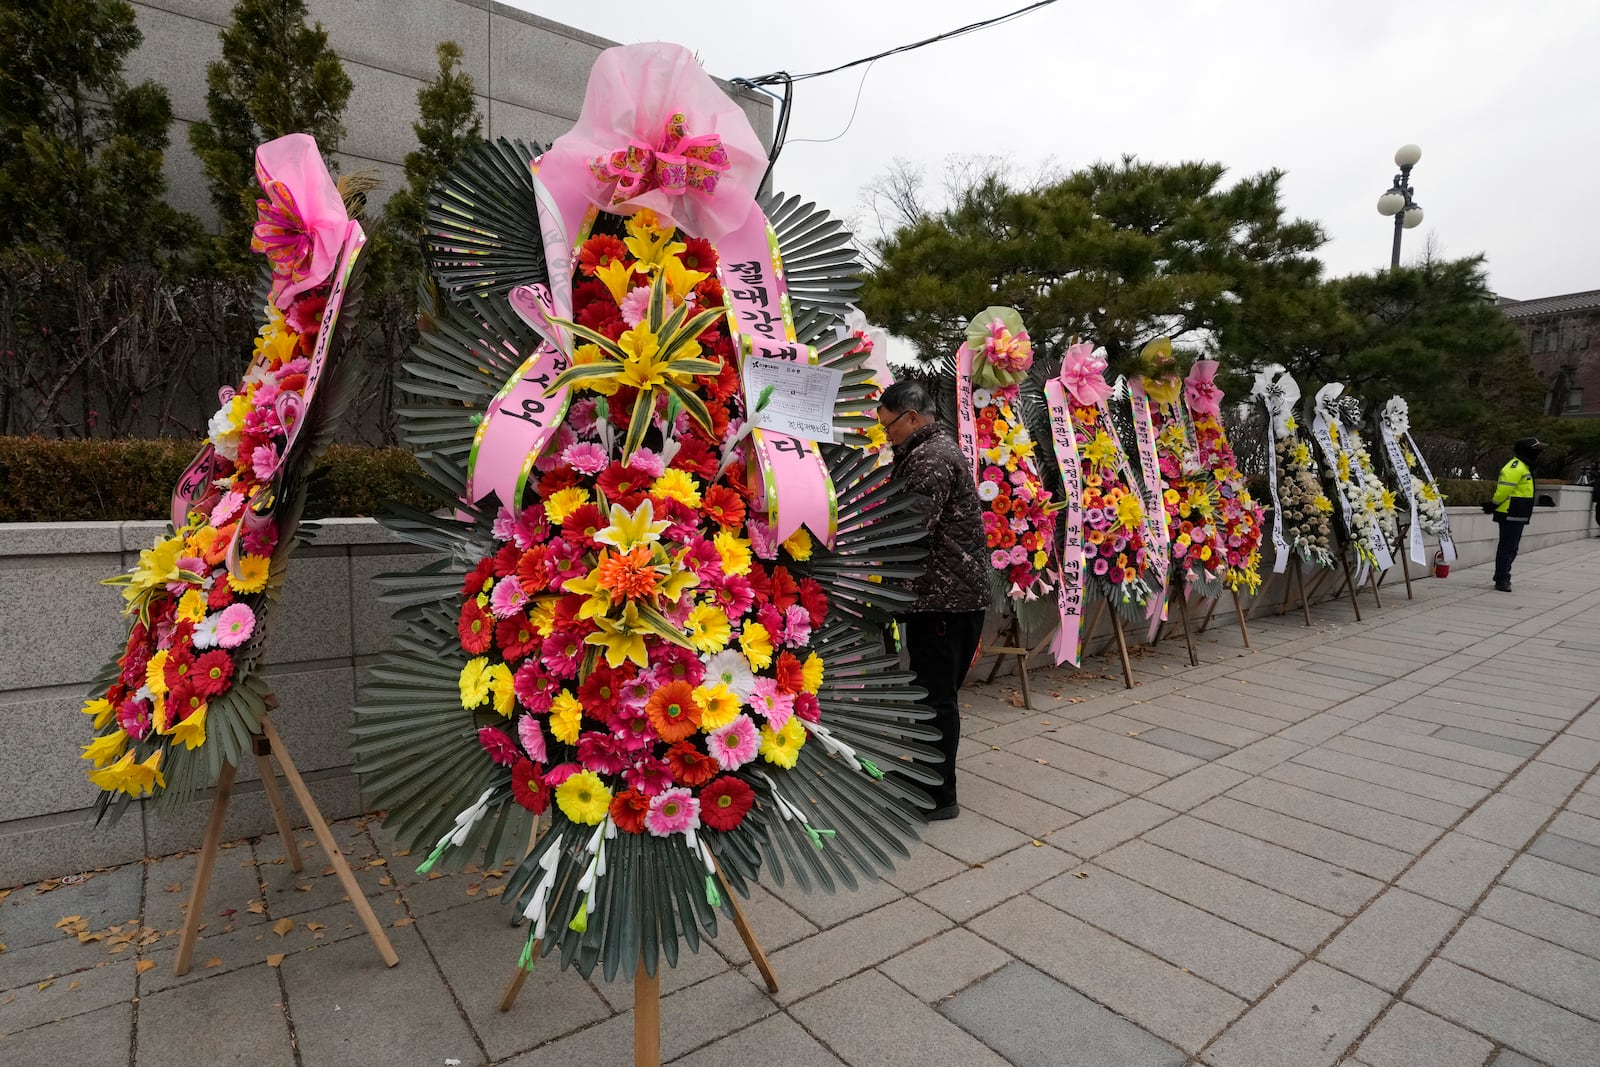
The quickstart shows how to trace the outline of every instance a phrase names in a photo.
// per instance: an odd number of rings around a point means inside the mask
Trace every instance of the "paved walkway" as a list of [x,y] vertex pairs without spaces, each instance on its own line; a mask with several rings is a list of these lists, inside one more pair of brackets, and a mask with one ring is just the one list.
[[[663,1038],[666,1057],[680,1065],[985,1065],[1374,1067],[1596,1065],[1600,1051],[1600,710],[1600,540],[1526,555],[1512,596],[1493,593],[1482,568],[1418,584],[1415,602],[1386,587],[1388,606],[1356,625],[1344,603],[1320,606],[1310,631],[1293,616],[1256,622],[1250,652],[1226,626],[1204,635],[1201,668],[1183,663],[1180,642],[1138,658],[1139,688],[1125,692],[1109,665],[1099,677],[1039,674],[1039,709],[1015,708],[1007,687],[975,687],[968,695],[959,820],[936,825],[890,882],[836,897],[762,891],[748,909],[783,984],[769,999],[731,931],[664,977]],[[0,1062],[16,1067],[128,1065],[619,1065],[631,1062],[631,991],[539,965],[510,1015],[496,1009],[521,940],[497,905],[501,871],[421,878],[372,821],[339,826],[400,954],[400,967],[382,969],[329,874],[291,875],[275,838],[239,842],[222,854],[193,974],[175,980],[171,968],[192,853],[14,889],[0,905]]]

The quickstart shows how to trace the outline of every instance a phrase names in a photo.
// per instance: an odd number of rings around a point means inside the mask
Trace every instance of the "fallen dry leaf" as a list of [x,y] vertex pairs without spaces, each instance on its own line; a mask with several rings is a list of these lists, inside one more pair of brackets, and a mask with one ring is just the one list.
[[1043,847],[1043,842],[1038,839],[1032,839],[1031,844],[1035,847]]
[[246,911],[255,914],[264,914],[265,910],[265,904],[261,900],[256,900],[247,905]]
[[280,938],[295,928],[295,921],[289,918],[282,918],[273,924],[272,929]]
[[37,983],[36,989],[41,992],[49,988],[54,985],[54,980],[48,980]]
[[[396,857],[405,857],[411,855],[411,851],[408,847],[407,849],[401,849],[397,850],[392,854]],[[0,897],[1,901],[4,897]]]
[[136,972],[142,974],[152,969],[156,966],[156,962],[152,960],[141,960],[136,963]]
[[407,916],[395,920],[391,926],[400,927],[409,926],[414,923],[414,918]]
[[379,880],[379,884],[385,886],[390,886],[394,884],[393,879],[390,877],[385,876]]
[[482,888],[482,883],[471,883],[466,887],[465,894],[470,897],[474,897],[478,895]]
[[266,957],[266,961],[269,967],[278,968],[285,958],[285,954],[270,954]]
[[301,892],[309,892],[313,890],[314,885],[309,883],[304,883],[295,885],[294,890]]
[[203,969],[214,969],[223,965],[223,960],[219,957],[209,957],[203,964]]
[[81,916],[75,915],[60,918],[54,925],[56,929],[60,929],[77,924],[87,922]]
[[[505,891],[506,887],[503,885],[490,888],[486,893],[486,896],[491,897],[496,897],[502,895]],[[3,946],[0,946],[0,950],[3,950]]]
[[170,893],[176,893],[182,890],[182,882],[176,882],[167,885],[164,887],[164,891]]
[[333,865],[329,864],[324,866],[320,874],[325,877],[335,873],[335,869]]
[[74,980],[69,985],[66,991],[72,991],[80,988],[82,983],[78,980]]
[[1136,737],[1140,735],[1141,731],[1127,731],[1127,736]]
[[384,866],[388,863],[386,859],[379,857],[380,858],[375,858],[369,861],[367,865],[369,867],[379,867]]
[[1081,879],[1087,879],[1089,875],[1087,871],[1079,871],[1074,873],[1074,877]]
[[306,928],[311,931],[316,931],[326,929],[326,924],[315,922],[306,922]]

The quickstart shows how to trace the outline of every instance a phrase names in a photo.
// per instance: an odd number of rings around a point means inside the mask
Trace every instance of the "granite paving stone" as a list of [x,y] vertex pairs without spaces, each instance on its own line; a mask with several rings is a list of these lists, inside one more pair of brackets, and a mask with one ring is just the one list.
[[1359,723],[1359,718],[1340,715],[1333,711],[1327,711],[1311,716],[1276,735],[1281,738],[1308,745],[1322,745],[1330,739],[1344,733]]
[[1412,795],[1442,803],[1463,812],[1489,794],[1487,789],[1425,772],[1324,747],[1311,749],[1292,759],[1287,766],[1274,769],[1282,772],[1303,766],[1352,779],[1356,782],[1389,788],[1406,795]]
[[1042,759],[1051,765],[1124,793],[1138,793],[1162,783],[1166,776],[1138,768],[1101,755],[1067,745],[1046,737],[1038,737],[1023,743],[1009,746],[1011,751],[1031,759]]
[[1219,761],[1221,765],[1247,773],[1258,775],[1307,749],[1307,745],[1279,737],[1267,737],[1238,750]]
[[1134,797],[1070,825],[1050,835],[1050,842],[1076,855],[1088,859],[1136,837],[1148,830],[1175,817],[1177,813],[1141,798]]
[[1389,812],[1370,805],[1332,797],[1298,786],[1257,777],[1228,792],[1228,797],[1409,853],[1420,852],[1441,833],[1440,827]]
[[1225,796],[1212,799],[1194,810],[1193,816],[1308,855],[1321,858],[1342,867],[1380,879],[1391,879],[1410,862],[1412,857],[1405,852],[1263,808],[1233,800]]
[[21,973],[37,974],[39,969],[13,970],[8,953],[0,958],[0,1010],[0,1035],[14,1034],[57,1021],[97,1011],[109,1005],[129,1002],[136,996],[135,962],[129,958],[101,959],[87,969],[68,971],[51,978],[20,978]]
[[1449,804],[1297,762],[1285,762],[1264,770],[1262,777],[1326,796],[1336,798],[1439,827],[1450,827],[1465,813],[1466,807]]
[[1299,953],[1199,909],[1097,866],[1056,878],[1036,888],[1033,896],[1142,948],[1245,999],[1256,999],[1302,959]]
[[986,913],[969,924],[970,929],[1035,967],[1186,1051],[1195,1052],[1245,1008],[1245,1001],[1030,897],[1023,897],[1002,913]]
[[923,1001],[933,1003],[960,991],[1011,962],[1010,955],[962,927],[956,927],[881,963],[877,969]]
[[1374,740],[1348,732],[1326,740],[1326,748],[1384,763],[1420,771],[1447,779],[1492,789],[1498,787],[1505,779],[1505,773],[1389,743],[1386,739]]
[[1407,992],[1407,1000],[1537,1060],[1552,1064],[1574,1065],[1594,1062],[1595,1049],[1600,1049],[1600,1024],[1443,959],[1433,960]]
[[1584,954],[1595,959],[1600,959],[1600,917],[1503,885],[1497,885],[1474,913],[1479,916]]
[[1319,960],[1393,993],[1418,970],[1461,919],[1461,911],[1397,888],[1391,888],[1379,896],[1317,955]]
[[917,899],[957,922],[963,922],[980,913],[997,908],[1003,909],[1004,902],[1076,865],[1079,859],[1050,845],[1037,846],[1029,843],[971,868],[961,874],[918,893]]
[[842,1062],[786,1014],[771,1016],[671,1062],[674,1067],[747,1067],[751,1064],[771,1060],[776,1050],[781,1050],[785,1067],[838,1067]]
[[1488,1063],[1487,1067],[1550,1067],[1550,1065],[1543,1064],[1509,1049],[1503,1049]]
[[[741,908],[753,929],[759,931],[759,944],[769,953],[801,939],[815,932],[817,928],[803,916],[762,886],[753,886],[750,898],[741,901]],[[736,935],[717,938],[712,945],[735,965],[748,962],[750,958],[740,938]]]
[[877,972],[869,971],[798,1004],[790,1012],[806,1029],[854,1067],[1005,1067],[1006,1059]]
[[1398,881],[1399,886],[1458,908],[1470,907],[1511,861],[1515,854],[1512,850],[1456,832],[1446,835],[1426,852]]
[[1563,811],[1557,815],[1549,828],[1549,833],[1600,848],[1600,819],[1574,812],[1570,809]]
[[1453,962],[1574,1012],[1593,1018],[1600,1018],[1600,962],[1569,950],[1474,915],[1469,918],[1444,947],[1442,955]]
[[1522,757],[1532,756],[1540,747],[1538,743],[1452,726],[1445,726],[1433,731],[1432,736],[1447,741]]
[[1234,1023],[1204,1054],[1204,1060],[1215,1067],[1254,1067],[1267,1063],[1292,1064],[1296,1067],[1331,1067],[1388,1002],[1388,996],[1376,988],[1310,960]]
[[1458,831],[1480,839],[1500,844],[1515,850],[1521,850],[1555,811],[1551,807],[1518,797],[1500,794],[1488,798],[1459,824]]
[[1091,723],[1083,723],[1057,729],[1049,735],[1072,747],[1095,753],[1165,777],[1174,777],[1203,764],[1200,759],[1172,751],[1135,737],[1129,737],[1123,732],[1103,729]]
[[1160,826],[1145,836],[1147,841],[1337,914],[1351,916],[1383,887],[1381,882],[1326,862],[1234,830],[1186,817]]
[[922,839],[924,843],[966,864],[980,863],[1027,843],[1029,837],[983,816],[963,810],[960,818],[928,824],[922,831]]
[[1098,858],[1098,865],[1306,953],[1320,944],[1344,921],[1340,916],[1189,858],[1142,841],[1132,841]]
[[[877,964],[948,929],[952,924],[944,916],[912,898],[905,898],[769,954],[769,962],[781,978],[778,1002],[787,1004]],[[752,964],[743,971],[754,982],[760,980]]]
[[1438,736],[1421,736],[1404,731],[1367,722],[1348,731],[1352,737],[1367,740],[1488,770],[1501,772],[1496,781],[1518,768],[1537,746],[1524,753],[1515,755],[1499,749]]
[[1457,1067],[1482,1064],[1493,1048],[1490,1041],[1403,1002],[1395,1005],[1356,1049],[1360,1061],[1373,1067]]
[[1552,832],[1542,834],[1531,843],[1526,850],[1528,854],[1590,874],[1600,876],[1600,848],[1585,842],[1571,839]]
[[[276,971],[261,963],[203,982],[191,983],[139,999],[139,1037],[136,1062],[141,1067],[294,1067],[295,1061],[289,1042],[289,1027]],[[211,1020],[221,1025],[195,1025],[196,1020]]]
[[939,1011],[1002,1055],[1013,1067],[1103,1067],[1112,1063],[1121,1067],[1182,1067],[1188,1058],[1183,1051],[1150,1034],[1056,980],[1024,964],[1015,963],[942,1005]]
[[[110,1005],[91,1012],[71,1016],[53,1024],[7,1034],[0,1038],[0,1055],[8,1064],[29,1065],[69,1064],[73,1067],[128,1067],[130,1060],[129,1042],[126,1036],[130,1031],[133,1009],[132,1004],[124,1002]],[[6,1033],[4,1012],[0,1010],[0,1033]]]
[[964,822],[970,813],[982,815],[996,824],[1011,828],[1033,837],[1040,837],[1076,821],[1080,816],[1064,809],[1020,794],[1000,784],[977,775],[958,774],[959,802],[962,808],[962,818],[941,825]]
[[1246,780],[1249,776],[1242,772],[1212,764],[1195,769],[1147,792],[1142,799],[1176,811],[1187,811]]

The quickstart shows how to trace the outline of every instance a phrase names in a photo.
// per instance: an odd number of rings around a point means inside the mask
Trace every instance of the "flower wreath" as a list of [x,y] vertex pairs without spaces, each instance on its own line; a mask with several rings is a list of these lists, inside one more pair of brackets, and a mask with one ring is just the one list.
[[83,706],[97,735],[83,750],[90,781],[101,789],[96,812],[114,820],[131,799],[155,794],[165,810],[184,803],[219,773],[223,762],[238,765],[248,754],[268,690],[253,670],[267,637],[267,616],[283,580],[304,498],[304,478],[325,446],[343,402],[338,379],[338,356],[355,301],[365,235],[347,212],[312,137],[296,134],[264,144],[257,151],[257,175],[266,198],[259,201],[252,248],[271,263],[271,289],[248,369],[238,389],[221,390],[222,405],[209,421],[207,441],[173,494],[171,531],[143,551],[133,570],[103,583],[120,587],[132,622],[122,653],[98,676],[94,696]]
[[[587,974],[602,960],[606,977],[676,963],[680,944],[714,933],[724,885],[744,894],[762,869],[823,889],[879,876],[914,833],[939,761],[918,690],[880,643],[886,613],[911,601],[891,580],[920,575],[919,524],[873,455],[782,436],[762,426],[763,395],[748,390],[751,361],[765,357],[844,371],[831,425],[866,428],[873,389],[861,338],[834,327],[859,270],[836,223],[797,199],[753,199],[765,157],[717,147],[755,142],[741,112],[677,45],[611,48],[596,62],[578,129],[543,153],[507,142],[482,147],[448,175],[428,221],[430,266],[444,298],[406,390],[434,401],[402,412],[451,515],[408,514],[394,523],[401,535],[446,551],[448,561],[386,580],[409,625],[375,669],[356,706],[356,769],[400,838],[430,850],[423,866],[519,853],[527,819],[548,812],[553,824],[510,876],[507,895],[530,921],[521,963],[531,967],[536,944]],[[827,506],[798,524],[790,502],[820,484]],[[533,442],[493,458],[494,440]]]
[[1272,457],[1268,472],[1274,513],[1272,526],[1277,554],[1273,570],[1283,573],[1291,556],[1316,567],[1331,568],[1337,565],[1331,520],[1334,505],[1321,487],[1320,471],[1309,444],[1304,440],[1294,411],[1301,395],[1298,385],[1281,365],[1270,365],[1258,374],[1251,392],[1263,402]]

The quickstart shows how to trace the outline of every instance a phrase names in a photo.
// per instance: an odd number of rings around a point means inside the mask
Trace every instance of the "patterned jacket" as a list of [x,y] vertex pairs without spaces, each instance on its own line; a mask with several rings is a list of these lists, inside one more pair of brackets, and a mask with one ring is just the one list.
[[991,596],[982,509],[967,462],[954,438],[938,424],[918,428],[895,448],[891,478],[914,497],[928,533],[924,575],[910,583],[910,591],[919,596],[908,613],[983,611],[990,606]]

